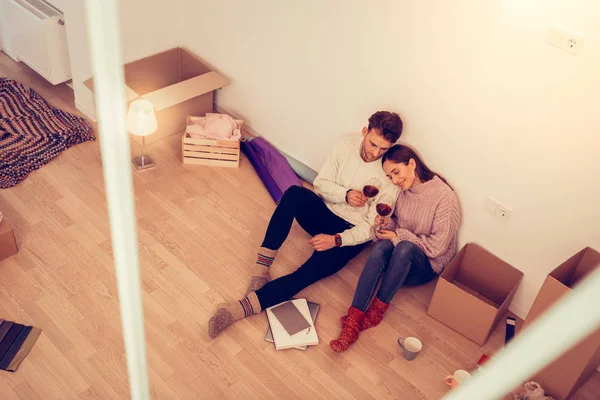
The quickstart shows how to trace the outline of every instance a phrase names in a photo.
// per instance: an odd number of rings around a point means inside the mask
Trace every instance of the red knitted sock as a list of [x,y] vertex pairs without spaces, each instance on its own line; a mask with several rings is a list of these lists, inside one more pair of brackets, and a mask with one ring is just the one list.
[[359,335],[359,328],[361,323],[365,317],[365,313],[351,306],[348,311],[348,315],[343,325],[342,331],[339,338],[330,342],[330,347],[337,352],[342,352],[347,350],[351,344],[357,340]]
[[361,330],[365,330],[377,326],[381,322],[384,314],[390,305],[383,302],[376,297],[375,299],[365,314],[365,317],[361,325]]
[[[345,316],[340,317],[340,324],[342,328],[343,328],[345,321],[348,317],[348,315],[343,315]],[[361,331],[363,330],[362,326],[362,322],[360,326],[359,325],[359,330]]]

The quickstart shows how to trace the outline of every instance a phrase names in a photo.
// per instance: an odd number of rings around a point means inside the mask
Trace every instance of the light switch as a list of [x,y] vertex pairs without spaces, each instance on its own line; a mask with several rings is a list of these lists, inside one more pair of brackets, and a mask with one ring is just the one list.
[[550,32],[550,34],[548,38],[548,43],[549,43],[558,47],[561,48],[563,42],[566,34],[566,31],[558,27],[553,27]]

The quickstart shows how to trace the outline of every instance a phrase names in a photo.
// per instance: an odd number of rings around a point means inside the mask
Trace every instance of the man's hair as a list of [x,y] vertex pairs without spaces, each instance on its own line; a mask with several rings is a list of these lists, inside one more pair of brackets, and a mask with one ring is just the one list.
[[396,143],[401,135],[403,127],[403,122],[399,115],[396,113],[385,111],[378,111],[371,116],[368,121],[368,129],[370,132],[373,128],[385,139],[391,143]]

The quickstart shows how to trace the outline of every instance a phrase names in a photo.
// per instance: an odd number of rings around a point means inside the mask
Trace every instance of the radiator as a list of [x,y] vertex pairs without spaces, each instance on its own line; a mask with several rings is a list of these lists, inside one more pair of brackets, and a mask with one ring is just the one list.
[[3,32],[5,36],[4,50],[15,59],[23,62],[54,85],[70,80],[71,74],[64,19],[62,13],[41,0],[1,0],[3,9],[2,16]]

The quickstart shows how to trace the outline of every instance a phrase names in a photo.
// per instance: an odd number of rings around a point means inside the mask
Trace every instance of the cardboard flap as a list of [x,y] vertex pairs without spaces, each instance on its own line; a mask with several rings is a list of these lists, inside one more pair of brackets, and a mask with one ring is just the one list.
[[541,315],[563,296],[572,290],[552,276],[547,276],[528,314],[524,327],[528,326],[537,318]]
[[507,311],[518,288],[518,284],[519,284],[522,278],[520,278],[518,283],[516,284],[515,285],[508,295],[503,303],[497,307],[498,311],[495,319],[494,324],[495,325],[504,317]]
[[127,86],[125,86],[125,90],[126,100],[128,103],[133,100],[140,96],[137,93]]
[[141,97],[152,102],[156,110],[160,111],[177,104],[228,85],[230,82],[217,72],[213,71],[207,73],[175,84],[144,95]]
[[463,258],[467,247],[463,247],[451,261],[441,274],[441,277],[445,279],[450,282],[454,282],[456,279],[459,270],[463,260]]
[[600,328],[576,344],[531,378],[542,385],[546,390],[546,394],[556,396],[557,399],[572,399],[572,397],[578,389],[595,371],[600,362]]
[[[128,103],[139,96],[136,92],[129,87],[125,85],[125,90],[126,102]],[[91,90],[90,91],[94,92],[94,82],[93,78],[91,78],[83,82],[84,86]]]
[[572,288],[575,286],[589,274],[594,270],[600,266],[600,253],[589,247],[583,251],[583,254],[575,270],[569,279],[568,286]]
[[474,243],[470,243],[465,246],[465,252],[456,280],[468,286],[498,304],[503,304],[513,289],[518,283],[523,275],[523,273],[509,264],[503,261],[480,246]]
[[553,277],[558,281],[562,283],[567,284],[574,271],[582,257],[585,251],[586,250],[582,250],[569,258],[560,265],[550,272],[549,275]]

